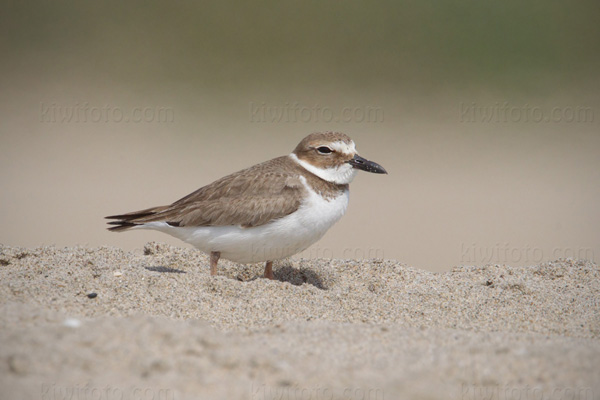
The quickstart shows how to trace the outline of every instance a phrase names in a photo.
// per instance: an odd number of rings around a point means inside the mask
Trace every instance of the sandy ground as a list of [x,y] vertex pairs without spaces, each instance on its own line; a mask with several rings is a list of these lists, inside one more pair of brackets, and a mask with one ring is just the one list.
[[455,268],[452,272],[435,274],[384,260],[284,260],[275,266],[276,281],[261,280],[262,265],[240,266],[222,260],[218,277],[209,277],[206,256],[196,251],[149,242],[142,250],[127,252],[114,248],[45,248],[29,249],[0,246],[0,382],[2,399],[451,399],[600,399],[600,268],[591,262],[564,260],[528,267],[492,266]]

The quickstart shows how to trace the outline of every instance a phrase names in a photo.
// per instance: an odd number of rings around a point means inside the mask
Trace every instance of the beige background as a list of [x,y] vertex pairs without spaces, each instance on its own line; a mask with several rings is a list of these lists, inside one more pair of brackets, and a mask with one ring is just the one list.
[[[6,6],[0,18],[2,57],[0,68],[0,243],[18,246],[113,245],[133,250],[152,240],[185,245],[158,232],[107,233],[103,216],[168,203],[217,178],[250,165],[290,152],[301,138],[314,131],[339,130],[353,136],[362,155],[385,166],[390,175],[360,174],[352,185],[349,212],[305,257],[387,258],[430,270],[447,270],[453,266],[491,263],[529,265],[566,256],[596,260],[600,254],[600,156],[599,42],[598,9],[594,2],[558,5],[544,2],[487,4],[466,1],[453,4],[422,5],[415,3],[274,4],[263,9],[241,4],[102,3],[20,4]],[[298,115],[274,121],[266,115],[280,110]],[[150,110],[143,121],[124,121],[145,108]],[[167,110],[173,118],[161,119],[156,110]],[[365,110],[374,110],[370,120],[360,117]],[[489,120],[480,108],[493,113]]]

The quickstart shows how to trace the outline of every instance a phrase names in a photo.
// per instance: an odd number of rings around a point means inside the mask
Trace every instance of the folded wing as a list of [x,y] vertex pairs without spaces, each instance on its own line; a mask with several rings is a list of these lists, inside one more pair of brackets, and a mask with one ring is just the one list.
[[124,214],[105,217],[116,221],[109,222],[111,231],[121,231],[150,222],[162,221],[174,226],[216,226],[239,225],[245,227],[259,226],[290,214],[298,209],[305,188],[297,174],[292,171],[288,171],[279,164],[282,160],[274,159],[220,179],[198,190],[167,206],[161,206]]

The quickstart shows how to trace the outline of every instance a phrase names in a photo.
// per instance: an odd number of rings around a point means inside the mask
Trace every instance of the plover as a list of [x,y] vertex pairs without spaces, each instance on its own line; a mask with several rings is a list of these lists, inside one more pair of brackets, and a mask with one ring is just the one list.
[[210,265],[211,275],[216,275],[218,259],[223,258],[239,263],[251,263],[266,262],[264,276],[273,280],[272,262],[301,252],[319,240],[345,213],[349,199],[349,184],[359,170],[381,174],[388,174],[382,166],[359,156],[351,139],[342,132],[311,133],[299,143],[291,154],[272,159],[224,177],[168,205],[155,207],[119,215],[108,216],[111,231],[117,232],[135,229],[151,229],[166,233],[191,244],[198,249],[210,255]]

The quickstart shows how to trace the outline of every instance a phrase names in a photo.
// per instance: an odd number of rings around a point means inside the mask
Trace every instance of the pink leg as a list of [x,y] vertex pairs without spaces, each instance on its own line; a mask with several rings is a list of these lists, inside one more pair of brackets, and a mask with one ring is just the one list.
[[216,251],[217,252],[211,252],[210,257],[210,270],[211,276],[215,276],[217,273],[217,264],[220,257],[220,252]]
[[265,278],[273,280],[274,278],[274,277],[272,269],[272,261],[267,261],[265,267],[264,276]]

